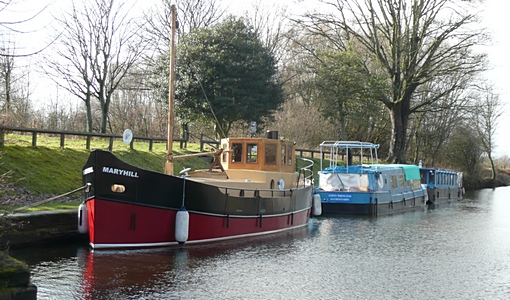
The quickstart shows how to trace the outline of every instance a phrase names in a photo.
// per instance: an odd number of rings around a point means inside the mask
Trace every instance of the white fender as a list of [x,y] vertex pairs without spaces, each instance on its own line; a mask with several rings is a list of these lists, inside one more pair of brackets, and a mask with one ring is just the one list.
[[313,207],[312,214],[315,216],[319,216],[322,214],[321,199],[320,195],[318,194],[314,194],[313,196],[312,209]]
[[87,210],[85,202],[83,202],[79,205],[78,212],[78,232],[82,234],[84,234],[88,233],[88,221]]
[[283,179],[279,179],[277,183],[279,190],[284,190],[285,186],[285,183]]
[[188,237],[189,227],[189,214],[187,210],[186,211],[184,207],[178,211],[176,215],[175,234],[176,241],[180,242],[178,243],[183,243],[187,241]]

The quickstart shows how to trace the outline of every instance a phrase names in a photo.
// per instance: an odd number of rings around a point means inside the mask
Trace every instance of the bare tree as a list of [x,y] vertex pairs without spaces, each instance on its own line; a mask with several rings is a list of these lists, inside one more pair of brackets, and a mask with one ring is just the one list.
[[29,71],[24,67],[19,65],[19,58],[16,54],[17,50],[16,44],[13,40],[10,32],[0,36],[0,51],[5,55],[0,55],[0,112],[2,115],[2,122],[12,126],[26,126],[31,113],[31,107],[29,102],[30,88]]
[[10,40],[4,40],[4,36],[2,35],[3,46],[0,47],[0,50],[3,55],[0,58],[0,80],[1,84],[0,91],[1,91],[0,98],[0,103],[3,103],[0,107],[0,112],[5,113],[10,112],[11,108],[13,83],[14,79],[13,80],[14,62],[15,62],[13,54],[14,52],[14,48]]
[[277,60],[279,64],[285,53],[284,52],[289,41],[285,36],[288,29],[288,23],[289,11],[287,6],[278,2],[275,2],[269,6],[263,4],[261,0],[258,0],[253,3],[251,7],[246,9],[244,15],[250,25],[253,26],[255,33],[258,34],[264,45]]
[[498,121],[503,112],[501,101],[498,94],[494,92],[491,86],[481,86],[479,92],[475,97],[478,99],[478,106],[474,113],[473,117],[475,128],[478,133],[481,144],[481,147],[487,156],[491,169],[491,180],[494,180],[496,176],[496,172],[493,158],[492,156],[495,145],[494,144],[494,138],[497,127]]
[[[226,10],[220,7],[221,0],[185,0],[179,2],[177,8],[178,36],[188,33],[196,29],[210,26],[219,22],[224,18]],[[170,9],[172,2],[171,0],[162,0],[159,6],[150,9],[145,15],[143,22],[142,30],[144,38],[150,42],[154,53],[158,56],[169,51],[170,39],[171,17]]]
[[[466,87],[464,85],[472,77],[485,69],[485,55],[473,52],[473,47],[483,42],[486,36],[482,29],[478,29],[473,1],[451,0],[355,0],[347,1],[321,0],[330,9],[331,13],[307,13],[303,22],[311,33],[326,37],[334,47],[343,47],[345,39],[354,39],[359,42],[361,50],[372,54],[378,67],[383,69],[391,86],[390,93],[380,100],[390,111],[392,130],[392,137],[390,142],[389,161],[401,163],[406,163],[406,143],[409,119],[412,114],[433,104],[449,94]],[[451,84],[431,93],[426,97],[422,97],[423,102],[412,102],[418,87],[429,82],[451,77],[457,80],[450,80]]]
[[[86,107],[88,130],[93,131],[93,117],[91,101],[98,100],[101,113],[100,132],[106,132],[110,105],[114,92],[145,49],[145,45],[138,37],[134,19],[129,18],[130,7],[126,7],[125,3],[115,0],[95,0],[83,2],[80,6],[73,1],[72,10],[56,20],[61,27],[60,37],[53,55],[47,58],[47,66],[46,71],[56,83],[83,101]],[[61,77],[64,81],[57,80]]]
[[[448,157],[445,153],[445,146],[448,142],[452,134],[458,126],[462,125],[463,120],[470,118],[469,111],[472,106],[471,98],[464,89],[458,89],[444,96],[432,104],[421,109],[417,109],[410,121],[409,136],[410,140],[406,143],[407,149],[411,149],[413,154],[412,162],[416,163],[420,160],[430,166],[434,166],[438,163],[447,163]],[[415,106],[426,102],[431,92],[435,90],[443,90],[444,85],[450,85],[450,81],[445,81],[439,80],[429,82],[420,86],[415,93],[413,100]]]

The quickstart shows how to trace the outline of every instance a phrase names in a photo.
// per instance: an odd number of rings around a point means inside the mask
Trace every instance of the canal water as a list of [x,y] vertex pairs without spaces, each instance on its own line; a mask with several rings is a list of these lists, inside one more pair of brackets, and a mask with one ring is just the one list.
[[208,245],[139,250],[109,251],[92,251],[82,243],[13,250],[11,255],[28,263],[32,272],[32,281],[38,288],[38,299],[510,299],[510,187],[488,189],[467,193],[463,201],[415,212],[376,218],[350,217],[321,217],[311,219],[308,227],[288,233],[246,240]]

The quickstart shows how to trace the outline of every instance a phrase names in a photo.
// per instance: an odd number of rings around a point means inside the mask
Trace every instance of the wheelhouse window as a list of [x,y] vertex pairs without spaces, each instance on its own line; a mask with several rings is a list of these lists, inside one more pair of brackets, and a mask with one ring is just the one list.
[[268,164],[272,164],[272,165],[276,164],[276,144],[266,144],[265,147],[265,163]]
[[243,146],[241,143],[233,143],[232,146],[232,162],[242,162],[242,158]]
[[[228,159],[228,152],[224,151],[222,153],[222,163],[227,163]],[[225,150],[227,149],[227,145],[222,145],[222,149]]]
[[284,165],[286,164],[286,156],[287,152],[286,149],[286,145],[282,145],[281,150],[281,164]]
[[258,161],[257,158],[257,144],[248,144],[247,147],[247,162],[251,163],[255,163]]
[[287,148],[287,163],[288,165],[292,165],[293,159],[293,149],[294,147],[289,145]]

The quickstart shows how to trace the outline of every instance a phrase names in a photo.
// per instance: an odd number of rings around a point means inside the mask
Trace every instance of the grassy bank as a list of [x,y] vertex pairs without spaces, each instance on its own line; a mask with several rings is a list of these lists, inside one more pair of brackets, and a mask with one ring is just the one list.
[[[86,148],[86,140],[67,140],[64,149],[60,148],[60,137],[38,137],[38,147],[31,147],[31,136],[25,135],[7,134],[5,141],[5,146],[0,149],[0,175],[5,174],[4,181],[9,183],[10,188],[0,187],[0,205],[6,205],[6,199],[11,199],[8,204],[9,207],[15,207],[27,203],[26,198],[39,200],[51,196],[63,194],[83,186],[81,172],[90,152]],[[114,143],[113,153],[122,160],[135,166],[150,170],[162,172],[166,161],[167,150],[165,144],[161,143],[155,144],[152,151],[148,150],[148,142],[135,142],[133,150],[121,142]],[[174,159],[174,169],[176,174],[184,167],[195,169],[209,168],[209,163],[199,158]],[[173,143],[173,155],[179,155],[199,152],[199,144],[188,144],[188,149],[179,149],[179,143]],[[76,203],[49,203],[36,209],[56,209],[67,208],[67,206],[76,207]],[[97,140],[91,141],[91,149],[107,149],[109,140]],[[79,198],[82,194],[78,193],[74,197]]]

